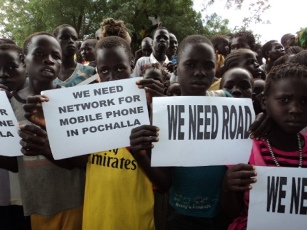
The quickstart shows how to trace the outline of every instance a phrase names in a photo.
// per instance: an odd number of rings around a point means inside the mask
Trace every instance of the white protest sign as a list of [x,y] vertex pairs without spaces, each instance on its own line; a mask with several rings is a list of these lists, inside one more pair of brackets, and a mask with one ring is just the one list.
[[55,159],[61,159],[106,150],[123,147],[130,146],[130,140],[129,138],[132,128],[145,124],[149,124],[149,120],[145,93],[144,89],[139,89],[135,83],[139,78],[132,78],[123,80],[107,82],[81,86],[44,91],[41,93],[51,99],[43,104],[43,109],[46,121],[46,127],[52,152]]
[[250,196],[248,216],[248,221],[247,230],[270,230],[274,229],[287,230],[298,230],[307,229],[307,169],[299,168],[273,167],[261,167],[256,167],[257,175],[257,181],[250,192]]
[[204,97],[181,96],[179,97],[173,97],[153,98],[153,125],[160,127],[159,136],[159,141],[155,143],[152,152],[151,166],[196,166],[223,165],[241,163],[247,163],[251,152],[252,142],[247,131],[251,123],[254,119],[254,113],[251,99],[244,99],[217,97]]
[[18,130],[19,128],[17,120],[13,111],[10,103],[5,92],[4,91],[0,91],[0,99],[1,103],[0,110],[0,147],[1,145],[0,155],[7,156],[18,156],[22,155],[21,150],[20,139],[21,139],[18,134]]

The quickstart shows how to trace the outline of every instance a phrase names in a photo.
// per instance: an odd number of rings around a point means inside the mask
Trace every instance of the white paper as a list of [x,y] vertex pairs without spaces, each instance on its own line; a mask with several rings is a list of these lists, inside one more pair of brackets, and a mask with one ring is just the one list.
[[21,139],[18,134],[18,128],[19,130],[18,122],[13,111],[10,103],[5,92],[6,91],[0,91],[0,102],[1,100],[0,109],[0,147],[1,145],[0,155],[7,156],[18,156],[22,155],[21,150],[20,139]]
[[204,97],[180,96],[178,97],[173,97],[153,98],[153,124],[159,128],[159,141],[154,145],[151,162],[152,166],[195,166],[224,165],[240,163],[247,163],[251,152],[252,142],[247,132],[251,123],[254,119],[254,113],[251,99],[226,98],[220,97]]
[[52,152],[55,159],[61,159],[122,147],[130,146],[130,141],[129,137],[132,129],[140,125],[149,124],[149,120],[145,93],[144,89],[139,89],[135,82],[142,78],[133,78],[118,81],[114,81],[81,86],[45,91],[41,93],[49,98],[49,102],[43,103],[43,108],[46,121],[46,127]]
[[250,192],[250,198],[248,216],[248,221],[247,230],[270,230],[274,229],[285,230],[300,230],[307,229],[307,169],[299,168],[275,167],[261,167],[256,167],[257,175],[257,181]]

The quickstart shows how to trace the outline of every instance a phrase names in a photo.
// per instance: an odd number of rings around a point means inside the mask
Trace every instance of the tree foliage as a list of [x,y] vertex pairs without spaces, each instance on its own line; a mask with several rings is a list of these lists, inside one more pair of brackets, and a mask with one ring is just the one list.
[[[135,50],[140,41],[140,31],[142,27],[149,28],[151,24],[147,17],[149,15],[157,14],[161,19],[163,25],[176,35],[179,41],[189,34],[201,34],[211,36],[217,33],[228,33],[228,21],[215,14],[208,16],[203,22],[201,12],[196,12],[193,8],[193,1],[191,0],[106,0],[37,0],[2,0],[0,3],[0,19],[3,23],[3,28],[0,27],[1,33],[6,35],[10,35],[20,46],[25,38],[32,33],[39,31],[43,31],[52,32],[55,27],[61,24],[69,24],[75,27],[81,38],[85,36],[94,37],[95,32],[99,27],[102,19],[109,17],[124,20],[132,35],[133,41],[132,45]],[[232,3],[239,6],[243,0],[227,0],[226,4]],[[209,0],[207,6],[215,0]],[[263,0],[264,3],[269,0]]]

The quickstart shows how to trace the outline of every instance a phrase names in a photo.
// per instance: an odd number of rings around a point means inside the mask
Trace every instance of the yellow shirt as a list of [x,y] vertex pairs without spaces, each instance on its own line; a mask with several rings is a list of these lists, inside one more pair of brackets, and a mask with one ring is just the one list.
[[126,148],[121,148],[112,150],[91,154],[87,164],[83,219],[83,230],[117,230],[121,229],[146,230],[154,230],[154,224],[153,213],[154,201],[152,185],[149,180],[138,165],[136,161]]

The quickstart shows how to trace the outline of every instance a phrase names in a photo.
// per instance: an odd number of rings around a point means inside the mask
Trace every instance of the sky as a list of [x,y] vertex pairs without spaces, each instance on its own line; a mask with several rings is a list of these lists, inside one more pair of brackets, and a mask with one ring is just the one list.
[[[260,41],[263,44],[270,40],[276,40],[280,41],[282,36],[287,33],[295,33],[303,27],[307,27],[307,22],[305,22],[305,18],[306,10],[305,4],[303,0],[292,0],[288,1],[274,0],[269,0],[269,4],[271,5],[271,8],[267,10],[261,16],[264,21],[269,20],[271,24],[255,24],[251,25],[249,29],[253,31],[256,34],[261,34]],[[256,0],[244,0],[244,2],[241,10],[235,10],[234,8],[228,9],[224,8],[226,0],[215,0],[216,2],[214,5],[209,7],[207,11],[202,13],[203,15],[208,14],[216,13],[223,18],[228,19],[230,28],[234,28],[242,24],[242,19],[249,16],[248,5]],[[194,0],[194,8],[197,12],[202,6],[204,0]]]

